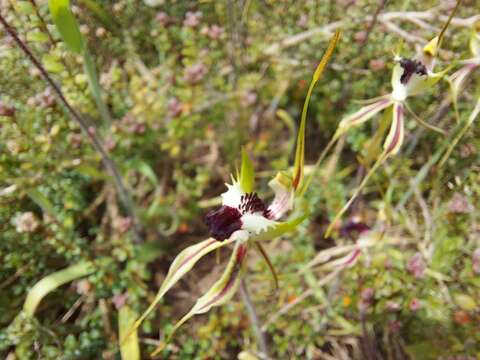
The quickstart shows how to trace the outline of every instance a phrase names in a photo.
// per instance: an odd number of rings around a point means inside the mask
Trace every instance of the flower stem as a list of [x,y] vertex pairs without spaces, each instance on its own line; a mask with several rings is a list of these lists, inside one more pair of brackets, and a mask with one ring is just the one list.
[[261,327],[259,319],[253,303],[251,299],[244,279],[242,279],[240,283],[240,293],[243,301],[247,310],[250,320],[252,326],[260,349],[261,354],[260,355],[261,359],[270,359],[269,352],[266,339]]

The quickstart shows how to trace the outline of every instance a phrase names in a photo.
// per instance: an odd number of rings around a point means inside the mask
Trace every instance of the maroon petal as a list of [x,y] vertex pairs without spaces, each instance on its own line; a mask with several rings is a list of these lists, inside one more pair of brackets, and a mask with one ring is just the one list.
[[206,215],[205,222],[209,227],[212,237],[217,240],[222,241],[229,238],[235,231],[240,230],[242,225],[241,218],[241,214],[239,210],[235,208],[228,206],[223,206],[216,210],[211,211]]

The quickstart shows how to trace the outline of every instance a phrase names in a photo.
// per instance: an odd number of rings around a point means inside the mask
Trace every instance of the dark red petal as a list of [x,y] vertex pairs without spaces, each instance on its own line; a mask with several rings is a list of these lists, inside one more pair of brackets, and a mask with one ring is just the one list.
[[240,230],[242,225],[241,218],[241,214],[239,210],[235,208],[227,206],[223,206],[218,209],[210,211],[206,216],[205,223],[209,226],[212,237],[217,240],[222,241],[229,238],[235,231]]
[[421,75],[427,75],[427,71],[426,67],[420,62],[421,61],[406,59],[405,58],[400,60],[400,65],[403,69],[403,73],[401,76],[400,81],[403,85],[407,84],[411,77],[414,73]]

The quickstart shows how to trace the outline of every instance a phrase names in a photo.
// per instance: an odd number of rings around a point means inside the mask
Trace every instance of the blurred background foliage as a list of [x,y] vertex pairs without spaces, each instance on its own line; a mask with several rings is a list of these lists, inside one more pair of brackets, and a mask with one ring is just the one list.
[[[291,164],[296,128],[310,77],[334,28],[342,28],[342,37],[333,60],[314,92],[310,108],[306,145],[308,163],[312,163],[333,134],[340,119],[360,106],[354,101],[389,93],[393,53],[399,43],[404,42],[404,53],[410,56],[441,28],[443,18],[454,5],[451,1],[363,0],[314,1],[194,1],[76,0],[71,6],[94,59],[111,122],[101,118],[82,67],[82,58],[66,50],[52,21],[46,0],[0,0],[0,10],[59,84],[70,103],[89,121],[89,131],[97,133],[119,167],[133,199],[142,228],[143,243],[134,246],[131,233],[132,221],[118,201],[115,189],[99,158],[79,129],[67,116],[39,74],[5,32],[0,32],[0,321],[0,355],[14,359],[67,359],[118,358],[117,309],[127,304],[138,313],[144,310],[155,294],[174,256],[188,245],[209,235],[202,219],[210,207],[219,203],[218,197],[238,163],[241,146],[245,145],[255,162],[259,182],[265,183],[277,171]],[[407,121],[406,142],[400,155],[390,160],[376,175],[331,239],[322,236],[330,219],[346,200],[365,172],[359,160],[376,127],[377,121],[354,130],[341,140],[322,167],[300,208],[311,210],[310,220],[296,233],[265,245],[280,275],[280,290],[274,294],[266,266],[253,256],[248,262],[252,271],[248,281],[257,310],[267,336],[273,359],[480,359],[480,231],[478,205],[480,201],[479,127],[471,127],[444,165],[428,167],[428,176],[418,184],[412,181],[445,138]],[[163,353],[165,359],[246,359],[256,351],[256,341],[242,302],[236,298],[229,304],[190,321]],[[140,329],[139,340],[144,359],[200,292],[218,276],[217,263],[225,261],[223,252],[204,261],[168,295],[158,310]],[[356,265],[339,271],[324,285],[327,268],[306,266],[320,251],[354,243],[360,236],[356,230],[367,226],[384,235],[363,251]],[[96,270],[90,275],[59,288],[43,300],[34,319],[20,314],[28,290],[44,276],[83,261],[93,261]],[[447,34],[439,63],[442,69],[470,56],[467,44],[479,2],[464,0]],[[450,132],[456,125],[446,80],[425,96],[413,99],[411,106],[420,117]],[[460,121],[467,119],[479,94],[478,70],[459,98]]]

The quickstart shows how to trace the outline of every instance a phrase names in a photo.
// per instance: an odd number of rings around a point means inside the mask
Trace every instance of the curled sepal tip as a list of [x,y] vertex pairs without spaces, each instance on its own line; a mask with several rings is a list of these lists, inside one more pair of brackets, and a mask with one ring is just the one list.
[[221,242],[211,238],[210,238],[199,243],[184,249],[174,260],[170,267],[166,277],[159,290],[155,298],[148,308],[134,324],[125,337],[121,339],[122,343],[138,328],[145,319],[155,308],[168,290],[180,280],[184,275],[190,271],[193,267],[201,258],[214,250],[226,245],[232,242],[232,240],[228,240]]
[[330,40],[327,48],[314,73],[305,99],[302,111],[300,124],[297,137],[297,141],[295,155],[294,169],[292,186],[294,190],[301,189],[304,175],[304,159],[305,137],[305,130],[308,107],[312,94],[314,86],[320,78],[328,62],[332,56],[340,36],[340,32],[337,30]]
[[237,242],[228,264],[220,279],[201,297],[197,301],[190,311],[176,323],[172,331],[169,335],[165,343],[158,347],[152,354],[152,356],[156,356],[163,350],[165,346],[170,340],[178,328],[195,315],[208,312],[212,307],[222,305],[231,299],[238,287],[243,270],[243,266],[247,251],[247,247],[246,243],[241,242]]

